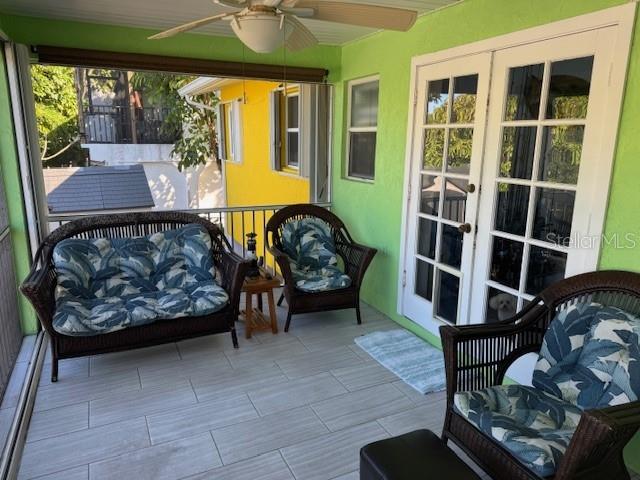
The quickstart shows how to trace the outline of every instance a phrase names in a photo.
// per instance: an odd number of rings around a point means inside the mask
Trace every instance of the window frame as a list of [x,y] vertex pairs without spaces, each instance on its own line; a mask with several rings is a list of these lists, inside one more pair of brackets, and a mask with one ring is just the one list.
[[242,117],[241,110],[242,98],[233,98],[225,101],[220,100],[218,104],[217,120],[218,130],[218,158],[222,161],[235,164],[242,164],[242,144],[243,140],[242,125]]
[[[302,157],[303,115],[303,104],[302,85],[298,83],[295,84],[281,85],[271,91],[271,93],[276,100],[270,106],[271,139],[272,149],[271,156],[276,155],[276,158],[272,159],[272,170],[280,174],[289,175],[302,176],[302,162],[304,161]],[[297,133],[298,141],[297,149],[298,151],[298,165],[292,165],[289,160],[288,137],[289,133]],[[288,103],[290,97],[297,97],[298,101],[298,124],[297,128],[290,128],[288,121],[289,104]],[[277,113],[274,109],[278,109]]]
[[[353,88],[364,84],[378,82],[378,102],[380,98],[380,75],[376,74],[369,76],[351,80],[347,82],[347,91],[346,144],[344,170],[343,175],[345,179],[367,183],[374,183],[375,179],[375,166],[377,154],[377,133],[379,125],[379,102],[376,114],[376,125],[372,127],[354,127],[351,125],[352,119],[353,93]],[[351,141],[353,133],[376,133],[376,149],[373,160],[374,173],[372,177],[360,176],[351,174]]]
[[[300,88],[298,87],[296,92],[290,94],[285,92],[284,99],[284,107],[285,115],[284,132],[285,144],[283,145],[284,153],[284,165],[281,165],[281,171],[293,170],[297,172],[300,170],[301,137],[302,105],[301,99],[302,99]],[[290,133],[297,133],[297,139],[298,161],[295,165],[290,162],[288,145]],[[298,106],[297,127],[293,128],[289,127],[289,99],[294,97],[297,98]]]

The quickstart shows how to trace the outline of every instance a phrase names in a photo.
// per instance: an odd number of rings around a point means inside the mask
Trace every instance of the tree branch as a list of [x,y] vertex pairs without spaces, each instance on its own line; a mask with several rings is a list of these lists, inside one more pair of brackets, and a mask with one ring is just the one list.
[[[42,162],[46,162],[60,155],[66,151],[70,148],[80,140],[80,136],[76,136],[74,140],[64,147],[57,152],[49,156],[42,156]],[[44,152],[46,152],[46,142],[45,144],[45,148]]]

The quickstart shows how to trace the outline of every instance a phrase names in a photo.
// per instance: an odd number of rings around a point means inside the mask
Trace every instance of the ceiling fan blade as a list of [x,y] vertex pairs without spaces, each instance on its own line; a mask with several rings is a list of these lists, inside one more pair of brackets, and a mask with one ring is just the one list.
[[286,15],[285,19],[286,23],[292,26],[293,30],[286,40],[286,47],[292,51],[299,51],[314,46],[319,42],[308,28],[294,16],[290,15]]
[[257,3],[263,6],[277,8],[282,2],[282,0],[260,0],[258,1],[253,4]]
[[320,0],[299,0],[294,3],[293,9],[313,9],[314,13],[307,17],[314,19],[387,30],[407,31],[413,26],[417,18],[417,11],[391,7]]
[[165,38],[187,31],[209,24],[222,19],[230,15],[226,13],[224,14],[219,14],[214,16],[208,17],[198,20],[174,27],[170,29],[148,37],[148,39],[152,40]]
[[212,0],[214,4],[215,4],[231,8],[243,8],[247,2],[247,0]]

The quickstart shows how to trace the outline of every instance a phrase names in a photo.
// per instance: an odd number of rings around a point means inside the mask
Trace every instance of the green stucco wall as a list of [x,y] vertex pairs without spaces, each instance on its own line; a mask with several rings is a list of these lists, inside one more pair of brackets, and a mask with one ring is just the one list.
[[[3,49],[0,53],[0,171],[7,202],[14,258],[14,266],[18,284],[28,274],[30,266],[29,258],[29,243],[22,198],[22,193],[18,163],[18,159],[13,128],[12,115],[9,100],[9,92],[7,74],[4,59]],[[35,333],[37,325],[34,313],[26,298],[18,293],[22,327],[25,333]]]
[[[365,282],[363,293],[364,299],[403,325],[438,345],[439,339],[397,314],[397,295],[405,153],[409,99],[411,57],[433,52],[626,3],[622,0],[466,0],[461,3],[422,17],[411,31],[405,34],[385,32],[345,45],[342,50],[342,76],[336,87],[333,187],[334,210],[345,222],[359,241],[377,247],[379,251]],[[640,236],[640,216],[637,212],[640,195],[638,180],[640,176],[640,137],[636,134],[640,117],[640,32],[636,27],[613,176],[606,226],[606,234],[633,232]],[[345,81],[380,74],[379,116],[375,180],[372,184],[343,179],[345,145],[344,140],[346,99]],[[640,245],[634,250],[604,246],[600,268],[620,268],[640,271]],[[628,461],[636,471],[640,470],[640,460],[637,455],[629,455]],[[640,451],[640,439],[636,439],[627,450],[635,453]]]
[[[405,326],[419,332],[437,344],[435,337],[396,314],[405,153],[409,102],[410,67],[412,57],[465,44],[625,3],[621,0],[466,0],[461,3],[422,17],[411,31],[405,34],[385,32],[345,45],[342,50],[342,81],[336,84],[336,125],[334,141],[333,198],[336,213],[342,217],[358,239],[380,249],[365,282],[363,298]],[[343,179],[345,111],[346,100],[345,81],[374,74],[380,74],[379,116],[375,180],[372,184]],[[640,141],[633,131],[640,114],[640,53],[635,49],[629,75],[630,91],[626,98],[607,224],[607,232],[626,231],[631,228],[640,234],[640,218],[629,199],[638,198],[637,179],[640,175],[640,163],[632,152],[640,150]],[[612,250],[609,246],[603,253],[602,267],[640,268],[640,255],[631,250]]]

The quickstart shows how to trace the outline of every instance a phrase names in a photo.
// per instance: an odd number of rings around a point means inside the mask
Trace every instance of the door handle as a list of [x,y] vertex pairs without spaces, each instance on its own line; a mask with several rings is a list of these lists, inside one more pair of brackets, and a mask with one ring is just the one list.
[[472,230],[472,226],[468,223],[464,223],[466,224],[461,224],[458,228],[458,230],[462,233],[470,233]]

